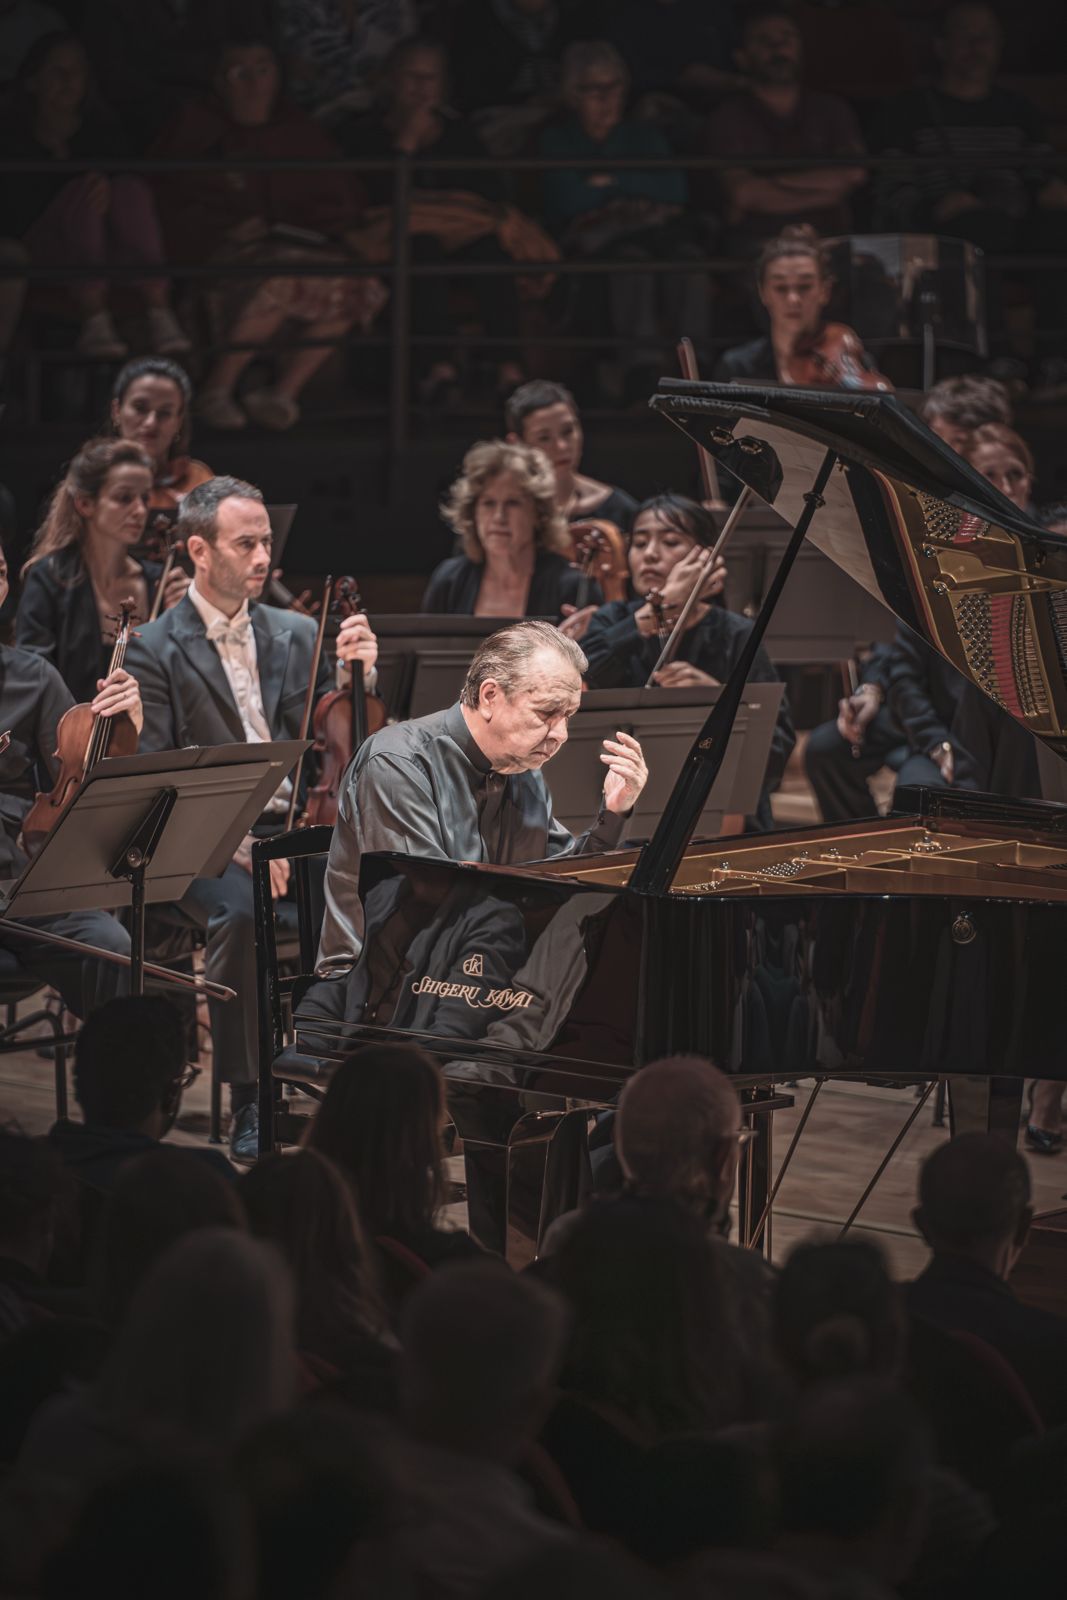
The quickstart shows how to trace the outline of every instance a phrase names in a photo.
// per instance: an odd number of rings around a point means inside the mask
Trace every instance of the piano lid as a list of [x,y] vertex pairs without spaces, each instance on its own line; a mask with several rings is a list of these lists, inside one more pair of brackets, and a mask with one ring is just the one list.
[[839,458],[807,534],[814,544],[997,704],[1062,757],[1067,755],[1067,538],[1048,532],[1026,517],[891,395],[740,386],[663,379],[650,403],[794,526],[827,449]]

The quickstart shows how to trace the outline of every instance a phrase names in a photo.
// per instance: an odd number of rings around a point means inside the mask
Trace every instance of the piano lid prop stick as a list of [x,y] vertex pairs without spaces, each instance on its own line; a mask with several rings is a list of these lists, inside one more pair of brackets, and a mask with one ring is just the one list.
[[[683,605],[670,635],[664,645],[644,687],[654,687],[656,674],[674,658],[683,633],[707,575],[714,568],[752,494],[751,489],[746,485],[741,488],[738,498],[730,512],[714,545],[706,551],[700,569],[689,594]],[[701,446],[700,451],[703,458],[706,454]]]

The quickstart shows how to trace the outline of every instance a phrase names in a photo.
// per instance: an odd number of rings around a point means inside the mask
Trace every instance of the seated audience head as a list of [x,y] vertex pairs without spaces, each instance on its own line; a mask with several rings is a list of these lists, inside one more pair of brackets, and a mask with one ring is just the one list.
[[970,435],[983,424],[996,422],[1009,427],[1014,419],[1007,389],[998,380],[978,375],[962,375],[944,379],[933,385],[924,397],[918,414],[931,430],[959,454],[964,454]]
[[803,38],[791,7],[780,0],[759,0],[745,7],[739,20],[738,46],[735,52],[735,60],[742,74],[755,87],[778,87],[799,84],[803,74]]
[[290,1273],[275,1250],[233,1228],[208,1227],[178,1240],[152,1267],[135,1292],[101,1375],[98,1393],[102,1409],[126,1434],[163,1443],[169,1439],[220,1449],[231,1448],[252,1427],[289,1406],[295,1398],[294,1296]]
[[746,1405],[730,1291],[719,1256],[702,1220],[672,1203],[627,1198],[592,1204],[580,1215],[551,1259],[551,1278],[570,1303],[575,1318],[562,1380],[564,1387],[595,1404],[612,1408],[650,1438],[716,1428],[744,1417]]
[[258,127],[270,122],[281,93],[281,72],[277,56],[271,45],[264,40],[232,41],[224,46],[219,57],[214,81],[215,89],[230,122],[237,127]]
[[564,102],[574,114],[586,136],[595,142],[604,142],[623,119],[630,85],[630,72],[625,60],[613,44],[603,40],[574,41],[564,52],[561,67],[561,91]]
[[57,121],[77,129],[91,88],[91,67],[85,48],[73,33],[53,30],[36,39],[22,60],[14,80],[12,101],[15,114],[33,120]]
[[1025,441],[1008,426],[998,423],[987,423],[976,428],[969,438],[962,452],[969,463],[1020,509],[1026,511],[1030,510],[1034,470],[1033,456]]
[[162,356],[144,356],[128,361],[119,372],[112,389],[110,421],[116,435],[139,446],[152,460],[157,469],[189,449],[189,419],[193,395],[189,377],[177,362]]
[[550,461],[538,450],[500,440],[478,442],[466,452],[460,474],[441,507],[442,515],[461,541],[463,552],[475,564],[505,562],[543,550],[569,555],[571,547],[567,525],[556,504],[555,480]]
[[813,228],[805,224],[791,224],[765,244],[757,260],[756,275],[758,295],[769,319],[772,335],[778,341],[817,333],[833,289],[833,281],[821,241]]
[[556,475],[558,489],[561,477],[566,478],[569,488],[581,462],[584,438],[576,402],[568,389],[554,382],[538,379],[523,384],[510,395],[505,407],[505,422],[508,442],[539,451],[548,458]]
[[41,559],[74,546],[83,546],[87,541],[116,542],[128,550],[140,542],[144,532],[154,477],[154,460],[139,444],[127,439],[95,439],[84,445],[74,458],[54,492],[43,525],[38,529],[26,567]]
[[964,0],[942,11],[935,40],[935,51],[939,61],[942,85],[950,92],[966,98],[982,99],[992,86],[998,70],[1003,46],[1003,30],[994,6],[975,0]]
[[739,1151],[740,1110],[737,1094],[724,1074],[706,1057],[674,1056],[649,1063],[629,1079],[620,1095],[613,1133],[615,1150],[629,1189],[640,1196],[675,1201],[716,1224],[725,1218],[734,1189]]
[[934,1253],[961,1256],[980,1262],[1006,1280],[1025,1243],[1033,1216],[1029,1172],[1026,1160],[1003,1135],[968,1132],[942,1144],[925,1160],[919,1176],[919,1203],[912,1216],[921,1234]]
[[261,1158],[241,1180],[240,1193],[253,1234],[272,1243],[287,1262],[296,1285],[298,1343],[300,1348],[342,1366],[346,1349],[362,1336],[382,1334],[388,1324],[378,1289],[374,1265],[356,1208],[352,1189],[339,1167],[319,1150],[308,1148],[289,1153],[274,1153]]
[[668,491],[648,499],[639,506],[635,516],[629,542],[629,561],[631,580],[635,592],[642,596],[661,588],[674,567],[697,549],[712,547],[718,535],[718,527],[712,514],[694,500]]
[[415,1045],[393,1044],[365,1047],[341,1063],[334,1072],[306,1140],[307,1146],[334,1161],[352,1185],[359,1215],[370,1235],[406,1238],[432,1228],[445,1196],[442,1136],[447,1117],[443,1077],[435,1060]]
[[381,96],[390,120],[401,125],[417,116],[438,110],[445,102],[448,89],[448,60],[446,50],[440,41],[424,35],[416,35],[399,41],[382,65],[380,82]]
[[88,1594],[104,1572],[109,1596],[151,1596],[156,1600],[239,1600],[246,1594],[250,1549],[243,1509],[227,1475],[201,1457],[164,1460],[149,1457],[109,1476],[88,1493],[63,1544],[46,1562],[40,1593],[43,1600],[71,1600]]
[[[69,1190],[69,1180],[59,1154],[47,1139],[30,1137],[13,1127],[0,1127],[0,1258],[20,1264],[37,1276],[43,1276],[51,1256],[60,1209]],[[13,1329],[3,1291],[0,1288],[0,1337]]]
[[178,1240],[204,1227],[246,1229],[245,1214],[235,1185],[196,1151],[172,1146],[158,1146],[124,1163],[103,1211],[92,1274],[95,1284],[97,1306],[102,1320],[113,1326],[120,1322],[132,1296],[153,1265]]
[[539,769],[556,754],[568,738],[569,722],[580,706],[582,681],[588,661],[576,643],[548,623],[533,621],[514,624],[486,638],[474,652],[459,699],[467,725],[481,750],[498,773],[512,773]]
[[74,1090],[86,1124],[141,1133],[159,1139],[176,1116],[186,1073],[186,1043],[184,1022],[175,1007],[161,996],[126,996],[112,999],[90,1014],[75,1043]]
[[184,540],[198,593],[231,617],[247,602],[259,598],[271,572],[272,533],[269,515],[261,491],[250,483],[231,476],[216,476],[194,487],[182,500],[175,534]]
[[775,1282],[772,1305],[774,1337],[781,1362],[801,1385],[824,1380],[865,1376],[893,1378],[903,1358],[905,1328],[899,1299],[880,1251],[873,1244],[857,1241],[799,1244],[789,1256]]
[[538,1432],[548,1410],[566,1343],[568,1312],[560,1295],[543,1283],[514,1274],[501,1263],[487,1259],[449,1265],[425,1279],[408,1298],[402,1320],[399,1383],[403,1419],[412,1433],[423,1441],[458,1452],[504,1462],[513,1461]]
[[307,1404],[263,1423],[242,1442],[235,1455],[235,1475],[249,1509],[258,1552],[256,1600],[337,1600],[343,1594],[389,1597],[396,1592],[391,1581],[390,1537],[394,1518],[394,1487],[386,1440],[372,1419],[335,1405]]
[[794,1561],[809,1552],[819,1565],[838,1563],[894,1586],[908,1576],[925,1532],[929,1473],[933,1463],[931,1442],[921,1415],[907,1396],[898,1389],[875,1379],[818,1385],[804,1392],[776,1437],[773,1453],[777,1476],[781,1537]]

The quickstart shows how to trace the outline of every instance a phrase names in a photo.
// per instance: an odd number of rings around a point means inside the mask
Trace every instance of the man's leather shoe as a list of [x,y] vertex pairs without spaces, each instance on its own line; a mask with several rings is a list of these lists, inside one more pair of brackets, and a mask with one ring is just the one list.
[[254,1102],[240,1108],[233,1116],[230,1129],[230,1157],[236,1162],[247,1164],[254,1163],[259,1157],[259,1118],[258,1105]]

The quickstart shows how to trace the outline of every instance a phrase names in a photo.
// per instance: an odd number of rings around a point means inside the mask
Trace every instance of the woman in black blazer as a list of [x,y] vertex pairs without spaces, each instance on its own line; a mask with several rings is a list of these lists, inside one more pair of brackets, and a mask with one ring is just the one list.
[[[56,667],[77,702],[91,701],[97,693],[97,680],[105,673],[120,604],[132,597],[136,620],[148,620],[162,568],[156,563],[135,558],[131,553],[143,535],[153,483],[153,462],[139,446],[127,440],[93,440],[77,454],[57,489],[22,574],[22,592],[16,616],[16,644],[45,657]],[[176,604],[189,580],[176,569],[167,582],[163,605]]]

